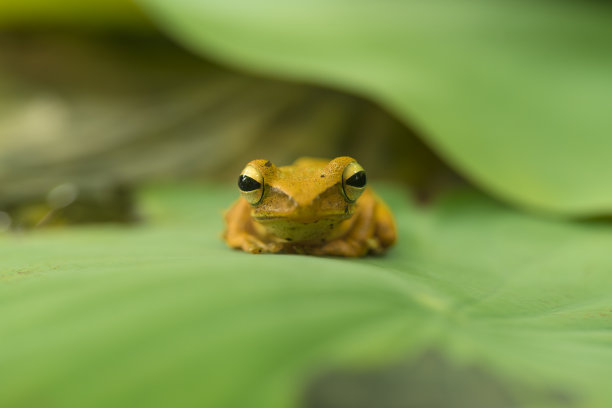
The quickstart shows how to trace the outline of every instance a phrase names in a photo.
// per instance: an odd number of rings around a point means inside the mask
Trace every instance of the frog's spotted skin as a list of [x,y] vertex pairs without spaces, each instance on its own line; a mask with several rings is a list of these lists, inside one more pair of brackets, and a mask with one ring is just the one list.
[[371,253],[381,253],[396,241],[396,229],[392,214],[384,202],[365,185],[365,173],[352,157],[339,157],[331,161],[319,159],[301,158],[291,166],[277,167],[267,160],[255,160],[248,163],[239,180],[242,196],[224,215],[227,227],[223,237],[230,247],[253,253],[273,253],[277,252],[358,257]]

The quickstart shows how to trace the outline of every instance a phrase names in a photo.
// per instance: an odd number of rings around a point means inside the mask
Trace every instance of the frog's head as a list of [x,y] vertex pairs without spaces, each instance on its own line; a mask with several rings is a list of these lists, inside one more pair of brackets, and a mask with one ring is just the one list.
[[366,187],[366,175],[364,169],[353,158],[344,156],[329,161],[325,160],[304,158],[297,161],[291,166],[277,167],[268,160],[254,160],[248,163],[239,177],[238,184],[243,198],[252,205],[251,216],[274,235],[289,241],[311,241],[324,239],[332,235],[338,224],[352,216],[355,207],[355,203]]

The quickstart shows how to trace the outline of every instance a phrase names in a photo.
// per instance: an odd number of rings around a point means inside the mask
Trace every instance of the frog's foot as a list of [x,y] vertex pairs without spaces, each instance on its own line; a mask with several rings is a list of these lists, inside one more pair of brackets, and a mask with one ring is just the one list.
[[368,248],[361,242],[354,240],[339,239],[330,242],[320,247],[312,247],[305,250],[305,252],[313,255],[326,256],[333,256],[356,257],[364,256],[368,252]]
[[283,249],[283,245],[277,242],[267,242],[253,235],[247,233],[243,233],[230,237],[232,238],[226,238],[227,243],[231,248],[244,250],[243,251],[255,254],[266,253],[274,253],[279,252]]
[[240,199],[225,213],[225,219],[227,226],[223,236],[228,246],[235,249],[240,249],[252,253],[270,253],[282,251],[282,244],[270,238],[258,231],[253,222],[250,215],[250,205],[244,199]]
[[303,248],[303,253],[322,256],[360,257],[369,254],[378,254],[383,252],[384,248],[376,238],[372,238],[365,240],[361,240],[348,238],[331,241],[320,247],[307,247]]

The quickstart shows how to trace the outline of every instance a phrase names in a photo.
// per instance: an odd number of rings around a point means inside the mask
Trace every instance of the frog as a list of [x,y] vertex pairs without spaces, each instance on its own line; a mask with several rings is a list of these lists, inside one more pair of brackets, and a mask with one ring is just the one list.
[[397,236],[396,222],[389,206],[368,186],[365,169],[353,158],[345,155],[331,160],[307,157],[298,158],[292,165],[278,167],[269,160],[261,159],[252,160],[244,168],[237,179],[241,197],[223,214],[226,226],[223,237],[228,247],[254,254],[271,253],[284,253],[323,256],[356,257],[383,253],[395,243]]

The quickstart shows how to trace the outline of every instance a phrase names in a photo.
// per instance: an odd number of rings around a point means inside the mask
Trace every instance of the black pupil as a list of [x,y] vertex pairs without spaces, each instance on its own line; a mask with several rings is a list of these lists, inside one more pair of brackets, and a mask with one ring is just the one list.
[[238,186],[241,191],[245,191],[246,192],[255,190],[260,188],[261,187],[261,183],[248,176],[244,175],[240,175],[238,179]]
[[346,184],[351,186],[360,188],[365,187],[366,183],[366,175],[365,171],[359,171],[350,177],[346,180]]

